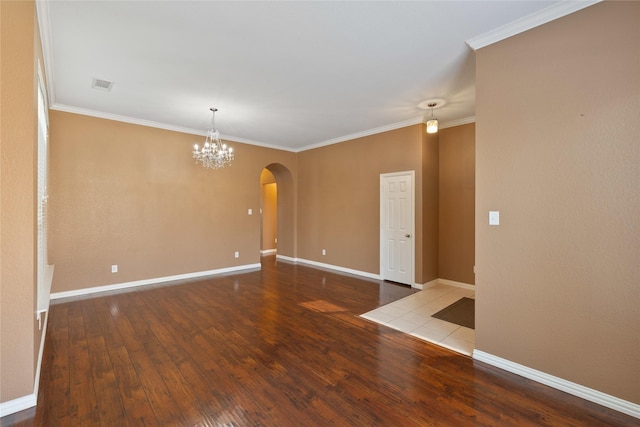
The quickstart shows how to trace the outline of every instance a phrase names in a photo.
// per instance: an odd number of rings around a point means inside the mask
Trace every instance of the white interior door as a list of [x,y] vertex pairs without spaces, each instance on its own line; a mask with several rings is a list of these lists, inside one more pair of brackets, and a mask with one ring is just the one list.
[[380,196],[380,270],[382,279],[407,284],[413,286],[414,282],[415,254],[414,232],[415,228],[415,200],[414,187],[415,171],[380,174],[381,191]]

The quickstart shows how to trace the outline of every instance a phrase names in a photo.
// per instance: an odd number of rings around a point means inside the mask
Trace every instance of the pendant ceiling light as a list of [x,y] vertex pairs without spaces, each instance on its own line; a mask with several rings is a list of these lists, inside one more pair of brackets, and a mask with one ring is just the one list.
[[427,105],[431,110],[431,119],[426,122],[426,132],[430,134],[433,134],[438,132],[438,121],[433,115],[433,109],[438,105],[436,102],[432,102]]
[[197,163],[201,163],[203,167],[213,169],[221,168],[231,163],[234,159],[233,149],[222,143],[219,132],[215,126],[215,113],[218,109],[213,107],[209,109],[212,111],[211,129],[207,130],[207,136],[203,147],[200,149],[197,143],[194,145],[193,156]]

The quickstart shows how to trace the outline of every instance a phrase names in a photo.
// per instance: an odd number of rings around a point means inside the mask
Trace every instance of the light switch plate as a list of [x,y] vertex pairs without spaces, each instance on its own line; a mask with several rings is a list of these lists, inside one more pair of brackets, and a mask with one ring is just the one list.
[[500,221],[499,215],[499,211],[489,211],[489,225],[499,225]]

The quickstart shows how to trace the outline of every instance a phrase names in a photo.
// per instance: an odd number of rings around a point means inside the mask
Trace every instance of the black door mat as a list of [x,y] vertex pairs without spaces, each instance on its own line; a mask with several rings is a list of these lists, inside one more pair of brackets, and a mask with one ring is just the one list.
[[436,313],[431,316],[432,317],[473,329],[475,329],[475,300],[470,298],[464,297]]

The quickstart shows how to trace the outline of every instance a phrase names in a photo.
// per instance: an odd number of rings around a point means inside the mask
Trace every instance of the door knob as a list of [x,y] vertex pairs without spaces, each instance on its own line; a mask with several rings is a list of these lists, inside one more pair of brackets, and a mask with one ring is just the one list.
[[410,234],[406,234],[405,237],[409,238],[412,236]]

